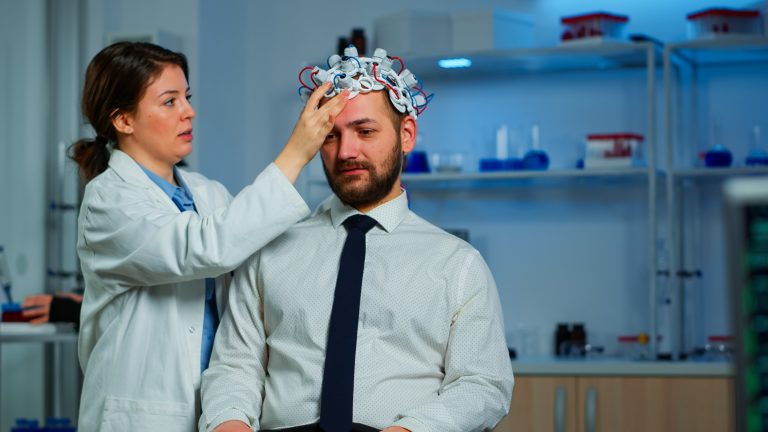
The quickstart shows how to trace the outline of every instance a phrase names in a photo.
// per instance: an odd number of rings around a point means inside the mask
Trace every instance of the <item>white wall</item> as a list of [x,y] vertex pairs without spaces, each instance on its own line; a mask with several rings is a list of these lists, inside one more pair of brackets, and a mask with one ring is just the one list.
[[[41,0],[14,0],[0,2],[0,244],[4,245],[13,281],[15,301],[26,295],[43,291],[45,282],[45,238],[46,154],[48,150],[46,123],[49,115],[47,103],[46,34],[46,17],[45,2]],[[42,416],[43,375],[42,346],[5,343],[2,348],[2,369],[0,373],[0,430],[9,430],[14,417],[31,417],[38,418]]]

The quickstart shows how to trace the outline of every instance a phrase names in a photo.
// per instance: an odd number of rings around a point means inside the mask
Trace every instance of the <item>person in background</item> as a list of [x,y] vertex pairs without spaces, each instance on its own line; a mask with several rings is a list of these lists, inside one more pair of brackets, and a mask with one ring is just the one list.
[[79,327],[80,313],[83,298],[82,294],[71,292],[60,292],[55,295],[49,294],[40,294],[27,296],[22,303],[22,317],[27,321],[33,324],[42,324],[50,322],[55,323],[72,323]]
[[491,429],[508,412],[514,380],[507,349],[501,308],[494,280],[480,253],[467,243],[425,221],[409,210],[406,194],[400,186],[403,157],[414,148],[417,128],[415,107],[407,99],[401,113],[391,102],[408,92],[396,77],[379,75],[366,58],[349,58],[353,69],[357,64],[375,74],[364,82],[384,82],[395,89],[359,92],[338,116],[320,151],[325,173],[334,194],[318,208],[312,217],[294,226],[258,252],[236,271],[226,310],[218,333],[210,367],[203,376],[200,431],[347,432],[351,431],[420,432],[465,432]]
[[303,167],[313,158],[348,98],[342,94],[320,108],[319,102],[328,87],[319,87],[309,99],[289,139],[275,160],[234,198],[220,183],[174,166],[192,151],[194,110],[191,100],[186,56],[149,43],[119,42],[101,50],[87,66],[81,109],[97,136],[74,143],[72,153],[86,184],[78,220],[78,251],[85,287],[80,322],[79,359],[84,375],[78,425],[79,431],[194,431],[200,410],[199,389],[201,374],[207,367],[219,319],[226,304],[230,272],[267,243],[310,213],[293,184]]

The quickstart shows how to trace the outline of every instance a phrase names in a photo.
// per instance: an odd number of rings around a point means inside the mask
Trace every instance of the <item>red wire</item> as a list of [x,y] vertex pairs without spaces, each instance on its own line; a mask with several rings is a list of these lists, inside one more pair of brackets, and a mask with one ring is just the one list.
[[[319,70],[314,70],[311,74],[311,78],[312,78],[319,73]],[[313,84],[315,84],[315,83],[314,79],[312,80]],[[316,88],[319,86],[315,85],[315,89]]]
[[374,79],[390,88],[391,91],[395,94],[397,99],[401,98],[400,97],[399,94],[390,84],[385,81],[380,80],[377,76],[376,71],[376,63],[374,63],[373,66],[373,73]]
[[298,78],[303,87],[312,90],[312,88],[306,85],[303,81],[302,77],[303,73],[307,70],[311,70],[314,68],[310,66],[305,66],[299,73]]
[[400,74],[405,68],[403,60],[398,56],[390,56],[391,59],[399,61],[401,65],[401,70],[397,73]]

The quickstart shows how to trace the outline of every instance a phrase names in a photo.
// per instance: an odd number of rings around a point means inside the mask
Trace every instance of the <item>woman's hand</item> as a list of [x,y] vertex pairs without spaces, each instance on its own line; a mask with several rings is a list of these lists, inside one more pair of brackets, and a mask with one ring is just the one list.
[[319,106],[322,99],[332,83],[327,82],[315,89],[308,100],[304,109],[300,116],[286,145],[274,162],[293,184],[303,168],[315,155],[325,140],[328,133],[332,130],[335,119],[344,108],[348,100],[348,90],[344,90],[341,94],[337,95],[327,102]]
[[[40,294],[26,297],[22,304],[22,317],[29,322],[33,324],[43,324],[49,322],[53,295],[47,294]],[[69,292],[60,292],[55,295],[61,297],[68,298],[78,303],[82,303],[83,299],[82,295]]]

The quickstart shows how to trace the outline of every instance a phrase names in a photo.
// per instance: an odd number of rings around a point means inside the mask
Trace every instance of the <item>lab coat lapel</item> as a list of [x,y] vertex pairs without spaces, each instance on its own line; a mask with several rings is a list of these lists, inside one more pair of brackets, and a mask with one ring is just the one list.
[[179,210],[173,202],[168,197],[146,174],[141,168],[138,163],[125,153],[117,149],[112,151],[109,162],[109,166],[126,182],[145,189],[159,202],[160,202],[179,213]]
[[[198,213],[201,217],[210,216],[216,209],[216,201],[217,197],[208,195],[210,190],[206,184],[202,184],[197,181],[189,182],[185,171],[177,168],[177,174],[181,177],[180,181],[183,181],[192,194],[194,203]],[[215,293],[216,297],[216,301],[219,317],[223,316],[225,305],[226,307],[226,290],[229,285],[230,273],[226,273],[223,275],[216,277],[216,288]]]
[[206,216],[211,214],[215,208],[211,203],[208,195],[206,194],[207,190],[205,186],[196,182],[189,183],[187,173],[180,169],[176,170],[177,175],[181,177],[179,180],[185,184],[191,193],[197,212],[201,216]]

